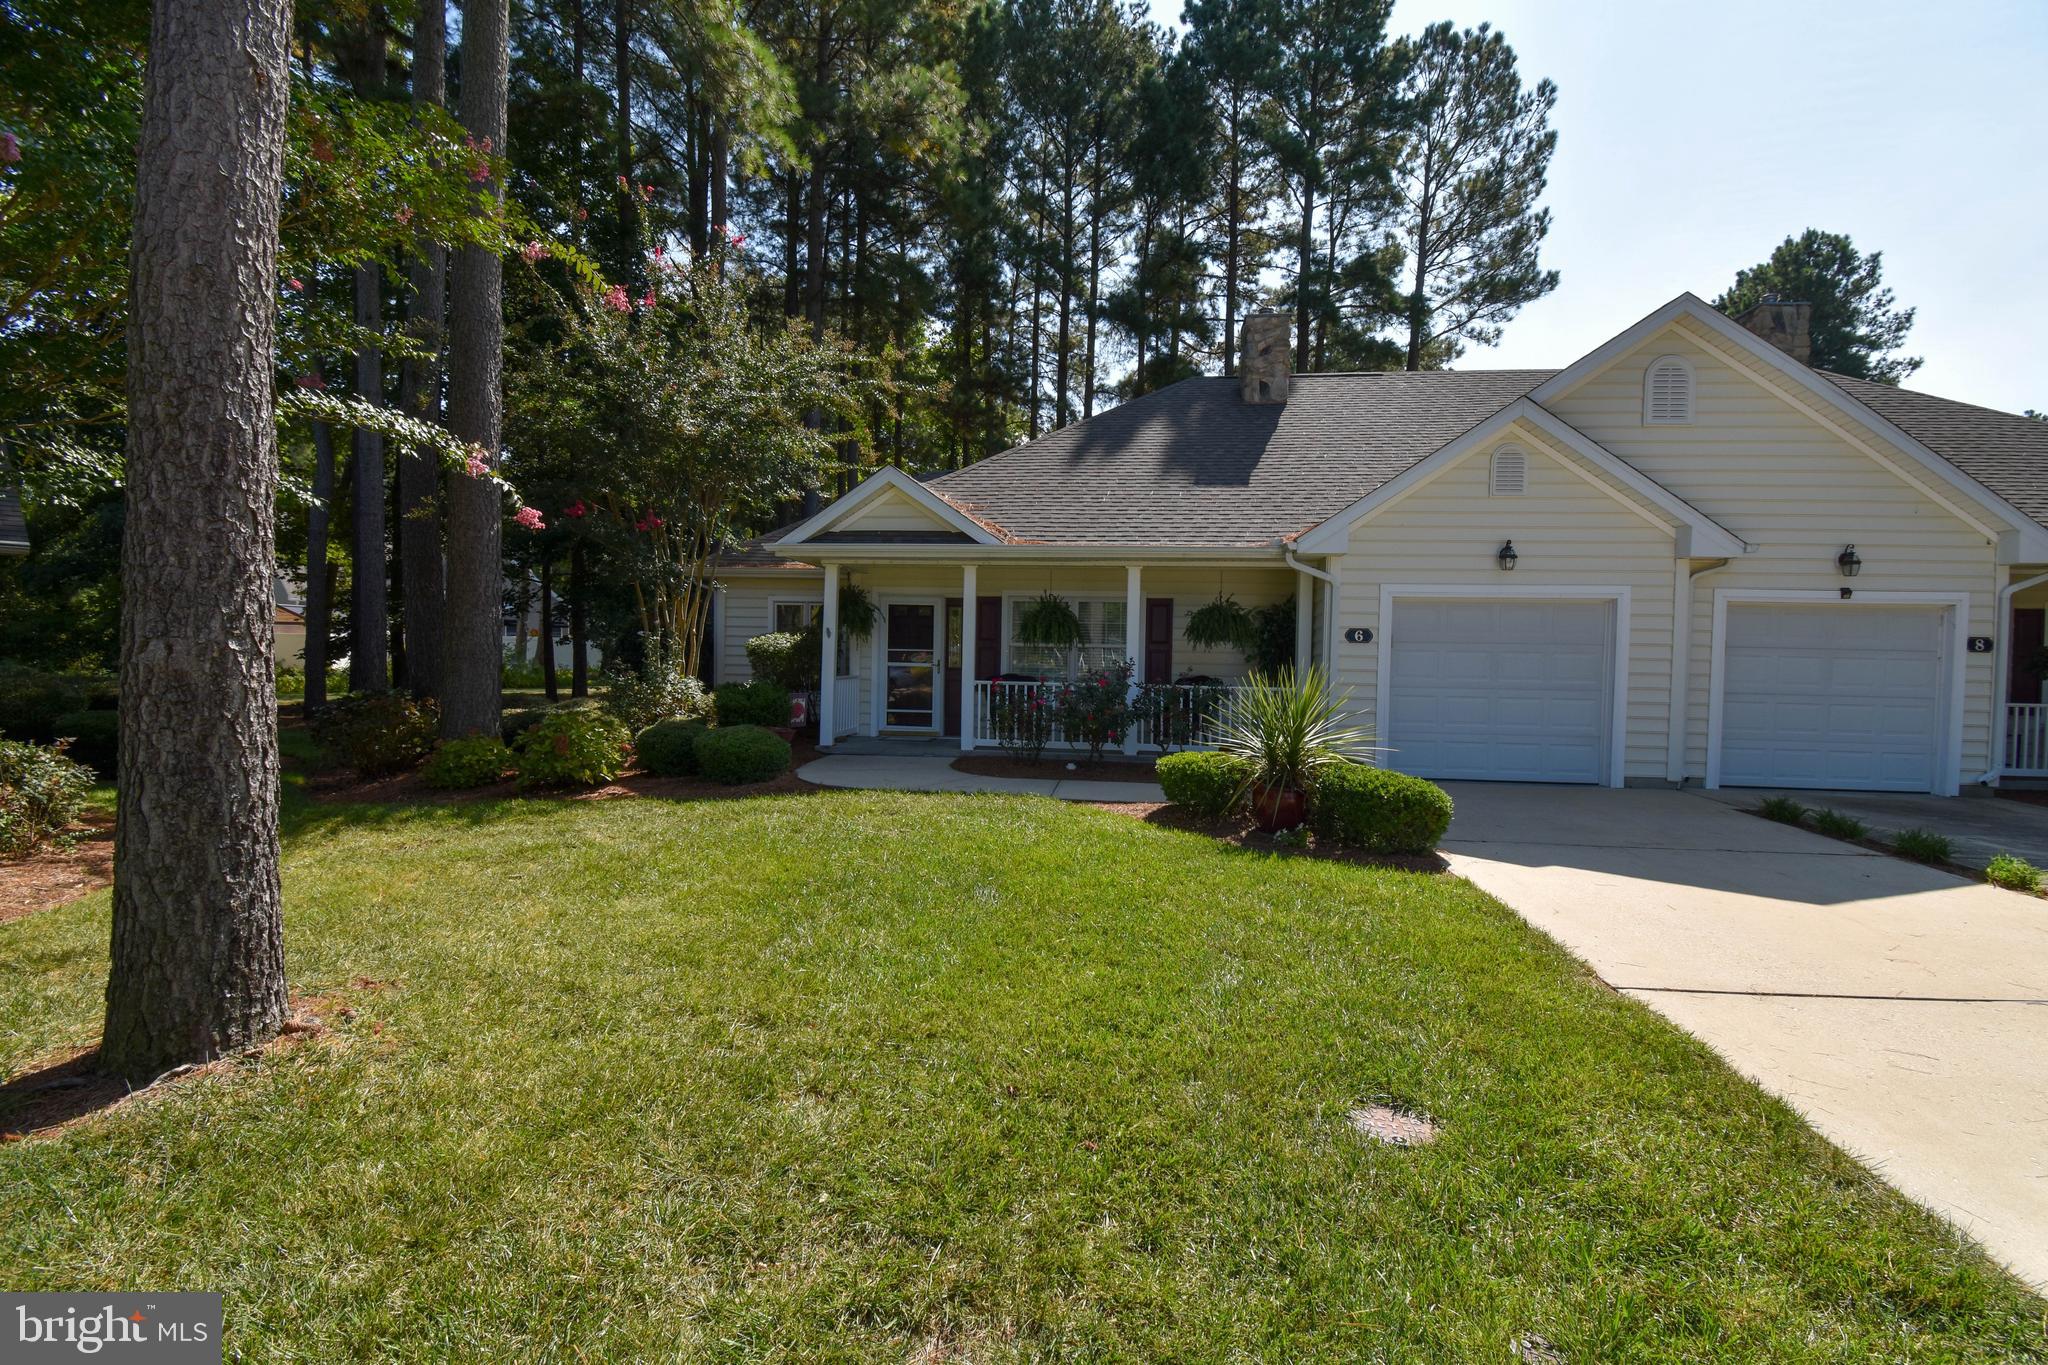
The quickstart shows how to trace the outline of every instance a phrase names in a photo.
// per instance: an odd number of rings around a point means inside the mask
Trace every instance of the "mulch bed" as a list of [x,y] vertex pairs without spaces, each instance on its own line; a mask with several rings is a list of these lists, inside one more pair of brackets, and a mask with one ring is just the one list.
[[113,819],[95,812],[73,828],[74,842],[70,848],[45,847],[17,860],[0,863],[0,925],[65,903],[113,884]]
[[1274,836],[1259,830],[1244,814],[1219,817],[1203,816],[1173,804],[1154,802],[1091,802],[1096,808],[1127,815],[1154,825],[1204,835],[1246,850],[1422,873],[1449,873],[1449,863],[1436,852],[1422,855],[1378,854],[1323,844],[1312,839],[1306,848],[1280,842]]
[[1107,760],[1095,763],[1084,760],[1047,759],[1033,760],[997,754],[993,755],[962,755],[950,764],[956,771],[989,777],[1053,780],[1077,779],[1149,783],[1157,781],[1156,767],[1152,759]]

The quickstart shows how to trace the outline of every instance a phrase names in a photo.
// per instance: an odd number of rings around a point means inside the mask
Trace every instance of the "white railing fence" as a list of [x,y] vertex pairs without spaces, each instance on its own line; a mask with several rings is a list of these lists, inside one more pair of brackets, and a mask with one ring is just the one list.
[[2005,774],[2017,776],[2048,776],[2048,703],[2009,703],[2007,709]]
[[[1023,742],[1035,733],[1043,736],[1046,749],[1086,748],[1084,740],[1069,740],[1060,722],[1058,698],[1063,682],[1049,681],[975,681],[971,705],[972,733],[976,745],[1029,747]],[[1146,751],[1212,747],[1218,742],[1225,719],[1239,689],[1230,685],[1155,684],[1146,686],[1136,730],[1136,746]]]

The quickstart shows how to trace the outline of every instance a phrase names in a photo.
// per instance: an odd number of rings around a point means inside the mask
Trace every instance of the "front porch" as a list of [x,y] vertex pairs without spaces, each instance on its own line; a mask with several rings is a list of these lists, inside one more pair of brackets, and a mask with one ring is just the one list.
[[[1279,646],[1287,661],[1303,667],[1320,657],[1324,636],[1317,610],[1328,606],[1319,571],[1296,571],[1270,554],[1237,562],[1002,564],[909,562],[872,557],[825,560],[820,604],[827,668],[819,696],[820,747],[910,742],[962,751],[1022,744],[1043,736],[1047,752],[1068,753],[1088,746],[1066,732],[1058,716],[1061,694],[1076,680],[1130,661],[1133,720],[1114,747],[1127,755],[1211,746],[1251,666],[1237,646],[1189,639],[1189,616],[1223,596],[1252,611],[1266,607],[1289,636]],[[1048,593],[1070,607],[1080,627],[1079,640],[1055,645],[1034,639],[1019,621],[1025,609]],[[842,596],[873,613],[869,622],[841,623]]]

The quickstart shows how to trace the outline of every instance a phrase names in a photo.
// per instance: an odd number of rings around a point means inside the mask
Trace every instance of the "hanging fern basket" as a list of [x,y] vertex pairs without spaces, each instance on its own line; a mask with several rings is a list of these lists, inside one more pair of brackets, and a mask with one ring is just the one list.
[[1084,630],[1080,619],[1072,604],[1048,590],[1017,609],[1016,634],[1024,642],[1060,649],[1071,649],[1084,641]]

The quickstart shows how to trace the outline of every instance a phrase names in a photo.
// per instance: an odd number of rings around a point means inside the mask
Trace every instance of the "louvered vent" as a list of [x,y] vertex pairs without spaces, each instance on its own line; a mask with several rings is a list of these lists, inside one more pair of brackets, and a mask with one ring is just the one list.
[[1527,491],[1527,460],[1524,452],[1514,447],[1504,447],[1494,452],[1491,465],[1490,492],[1493,496],[1521,496]]
[[1655,425],[1690,424],[1693,419],[1693,377],[1691,368],[1681,357],[1669,356],[1658,359],[1650,366],[1645,379],[1645,423]]

